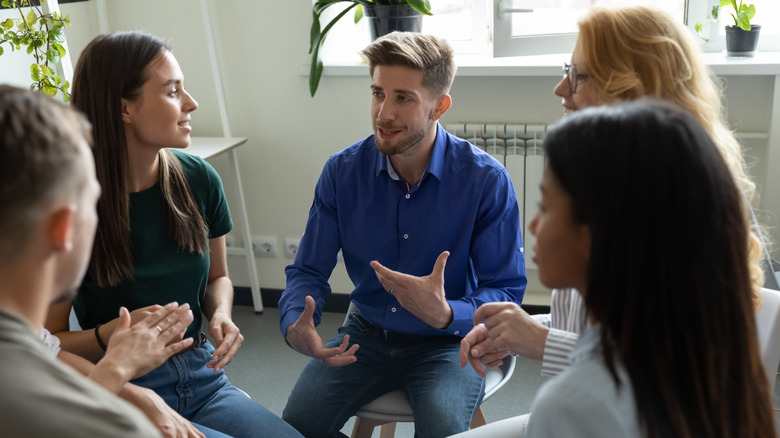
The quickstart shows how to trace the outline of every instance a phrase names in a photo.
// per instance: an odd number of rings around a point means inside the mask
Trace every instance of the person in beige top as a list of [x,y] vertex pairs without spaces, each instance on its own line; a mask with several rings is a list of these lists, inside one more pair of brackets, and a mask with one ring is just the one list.
[[[32,437],[159,437],[159,432],[140,411],[53,358],[39,337],[50,303],[71,298],[85,272],[91,249],[97,220],[95,208],[100,192],[88,143],[90,139],[88,123],[78,113],[45,96],[8,86],[0,86],[0,203],[3,207],[0,223],[0,293],[0,353],[5,369],[0,375],[0,414],[4,435]],[[146,372],[189,346],[191,340],[179,341],[192,316],[173,302],[130,327],[130,314],[124,308],[120,313],[120,330],[112,336],[106,356],[91,372],[90,379],[117,391],[128,380]]]

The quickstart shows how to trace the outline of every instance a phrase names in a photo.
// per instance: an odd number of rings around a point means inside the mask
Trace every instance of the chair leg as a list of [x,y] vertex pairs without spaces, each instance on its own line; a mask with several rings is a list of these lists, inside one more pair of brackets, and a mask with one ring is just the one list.
[[472,418],[471,423],[471,428],[473,429],[484,425],[487,423],[483,411],[481,407],[479,407],[475,412]]
[[[377,420],[366,419],[359,417],[355,417],[355,420],[352,433],[350,438],[371,438],[373,431],[375,427],[383,425],[387,423]],[[393,424],[393,433],[395,423],[391,423]]]
[[393,422],[389,423],[386,423],[381,426],[380,438],[394,438],[395,434],[396,426],[397,423]]

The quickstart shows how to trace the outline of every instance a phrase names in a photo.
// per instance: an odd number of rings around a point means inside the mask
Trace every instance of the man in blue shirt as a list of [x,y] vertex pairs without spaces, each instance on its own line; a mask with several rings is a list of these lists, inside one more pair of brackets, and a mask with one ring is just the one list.
[[[472,145],[447,133],[437,122],[451,105],[450,89],[456,70],[449,45],[438,37],[396,32],[377,40],[362,52],[368,57],[372,82],[371,114],[374,134],[329,158],[316,187],[307,225],[294,263],[286,268],[287,287],[279,303],[282,334],[291,347],[311,358],[295,385],[282,417],[306,436],[340,436],[341,427],[361,406],[394,389],[404,387],[414,412],[417,437],[441,437],[467,430],[473,413],[482,401],[484,382],[473,369],[459,367],[459,341],[473,326],[473,313],[482,303],[500,301],[521,302],[526,283],[518,207],[511,181],[502,165]],[[336,263],[339,248],[355,288],[350,297],[358,310],[325,346],[316,331],[325,298],[331,291],[327,281]]]

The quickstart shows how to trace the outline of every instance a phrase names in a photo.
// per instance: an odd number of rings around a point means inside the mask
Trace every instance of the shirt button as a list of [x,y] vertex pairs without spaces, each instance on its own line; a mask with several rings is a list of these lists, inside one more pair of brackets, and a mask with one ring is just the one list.
[[406,199],[410,199],[410,194],[406,194],[405,197]]
[[457,335],[459,334],[459,331],[455,331],[454,334]]
[[403,237],[404,239],[408,239],[409,237],[409,235],[408,234],[404,234]]
[[394,307],[392,307],[391,310],[392,312],[396,312],[396,308]]
[[521,253],[525,252],[524,251],[524,247],[521,247],[520,250]]

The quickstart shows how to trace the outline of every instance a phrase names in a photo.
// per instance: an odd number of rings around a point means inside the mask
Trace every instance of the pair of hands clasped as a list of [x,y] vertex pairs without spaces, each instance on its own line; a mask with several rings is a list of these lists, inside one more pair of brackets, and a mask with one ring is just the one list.
[[[370,263],[384,289],[395,296],[400,305],[425,323],[437,328],[444,328],[451,324],[453,312],[447,301],[444,290],[444,272],[449,252],[445,251],[438,256],[431,274],[426,276],[418,277],[391,270],[376,261]],[[359,349],[359,344],[349,345],[349,335],[345,336],[341,346],[326,349],[322,340],[315,328],[313,318],[315,303],[311,296],[306,296],[304,311],[295,323],[289,326],[286,333],[286,339],[289,345],[298,352],[320,360],[327,366],[342,366],[356,362],[355,352]]]
[[474,328],[461,340],[460,356],[461,366],[465,366],[469,362],[477,373],[483,377],[487,374],[485,367],[493,367],[501,365],[502,358],[510,354],[520,355],[537,360],[543,360],[544,348],[549,329],[535,320],[516,303],[508,302],[494,302],[481,305],[474,314]]

